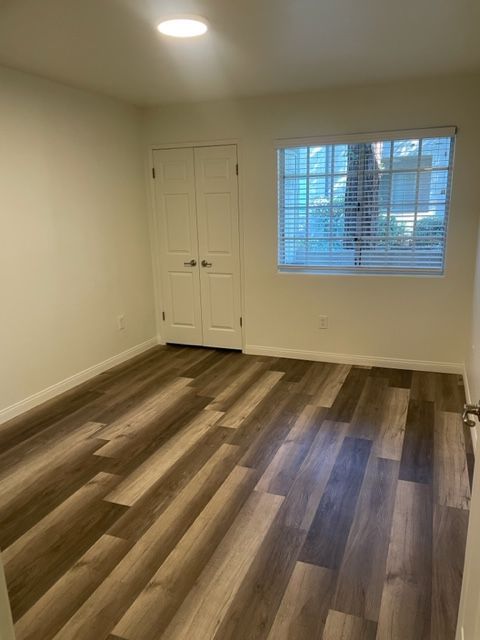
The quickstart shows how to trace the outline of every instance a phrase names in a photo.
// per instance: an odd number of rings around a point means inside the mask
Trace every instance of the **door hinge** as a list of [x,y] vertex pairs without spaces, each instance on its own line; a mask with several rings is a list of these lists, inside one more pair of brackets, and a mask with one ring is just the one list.
[[243,327],[243,317],[240,317],[240,327]]
[[238,177],[239,173],[239,166],[237,162],[236,167],[236,174]]
[[156,175],[155,169],[156,168],[152,167],[152,178],[155,179]]
[[165,320],[165,313],[166,312],[162,311],[162,318],[164,322]]

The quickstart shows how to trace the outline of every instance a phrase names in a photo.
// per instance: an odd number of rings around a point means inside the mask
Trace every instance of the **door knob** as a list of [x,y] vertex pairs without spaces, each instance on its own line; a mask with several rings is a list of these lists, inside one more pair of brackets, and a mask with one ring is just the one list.
[[184,262],[184,266],[189,266],[194,267],[198,264],[197,263],[195,259],[192,259],[188,262]]
[[212,265],[213,264],[209,262],[208,263],[205,259],[201,261],[202,268],[203,267],[211,267]]
[[480,402],[476,404],[464,404],[463,414],[462,417],[464,424],[470,427],[475,427],[475,422],[469,418],[470,414],[476,415],[480,419]]

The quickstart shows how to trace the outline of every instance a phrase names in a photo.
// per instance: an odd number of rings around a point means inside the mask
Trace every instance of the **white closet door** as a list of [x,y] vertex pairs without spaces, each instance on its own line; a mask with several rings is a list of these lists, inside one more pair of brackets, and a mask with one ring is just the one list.
[[194,153],[192,148],[156,150],[154,154],[156,201],[161,259],[163,306],[164,319],[162,337],[168,342],[198,345],[203,345],[198,246],[198,239],[195,194]]
[[231,348],[241,348],[241,318],[239,235],[238,206],[237,153],[235,145],[224,146],[198,147],[194,149],[198,231],[204,345]]

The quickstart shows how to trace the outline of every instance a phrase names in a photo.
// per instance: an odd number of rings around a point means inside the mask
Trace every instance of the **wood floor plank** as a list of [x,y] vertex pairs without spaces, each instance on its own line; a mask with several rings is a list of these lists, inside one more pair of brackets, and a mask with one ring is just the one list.
[[312,444],[311,448],[300,468],[296,478],[287,496],[282,509],[283,518],[287,526],[308,531],[311,525],[344,441],[349,425],[344,423],[335,423],[328,421],[324,421]]
[[322,384],[328,377],[328,371],[334,366],[327,363],[319,362],[310,362],[309,366],[301,380],[295,385],[295,390],[298,392],[302,392],[308,395],[314,395]]
[[[45,430],[51,428],[52,424],[61,420],[78,410],[83,410],[85,406],[98,399],[102,395],[96,390],[77,388],[66,393],[60,398],[55,398],[33,409],[26,414],[16,417],[0,426],[0,454],[5,453],[17,445],[24,443],[34,436],[40,434]],[[1,468],[5,468],[2,463]]]
[[[88,439],[83,442],[77,444],[64,451],[61,461],[45,467],[31,482],[25,482],[21,491],[15,491],[0,508],[0,548],[7,548],[16,540],[67,499],[80,488],[100,472],[104,471],[101,460],[93,455],[102,444],[100,440]],[[48,461],[48,456],[44,459]]]
[[168,347],[161,345],[157,345],[148,350],[103,372],[95,378],[87,383],[88,388],[100,389],[108,392],[117,388],[117,384],[129,384],[132,375],[136,375],[140,372],[151,371],[151,363],[159,360],[163,363],[168,361],[171,352]]
[[232,487],[228,482],[221,486],[178,543],[116,626],[113,632],[129,640],[146,640],[157,638],[166,628],[197,578],[226,533],[241,506],[241,502],[232,500]]
[[[213,399],[218,399],[219,395],[233,382],[244,373],[243,372],[250,367],[252,363],[257,361],[255,356],[247,356],[235,351],[233,352],[228,352],[223,359],[218,362],[200,377],[194,379],[190,386],[195,388],[198,394]],[[263,364],[264,369],[268,368]]]
[[351,435],[358,438],[364,438],[374,440],[380,432],[383,419],[384,404],[388,381],[382,378],[376,378],[368,377],[362,391],[351,420]]
[[325,409],[316,407],[312,405],[307,405],[298,418],[257,484],[256,490],[282,495],[286,495],[294,481],[303,460],[307,454],[323,420]]
[[[240,447],[243,455],[247,455],[250,450],[253,454],[256,450],[256,443],[262,444],[265,436],[273,431],[281,430],[285,438],[297,416],[293,414],[296,409],[292,407],[292,395],[289,385],[285,384],[280,381],[264,399],[249,415],[238,429],[228,429],[231,435],[230,442]],[[258,460],[252,454],[251,459],[253,468]],[[279,428],[279,424],[285,426]]]
[[461,589],[468,521],[468,512],[463,509],[458,509],[447,506],[434,505],[433,532],[433,576],[432,599],[431,638],[437,640],[450,640],[455,638],[458,611]]
[[270,371],[264,373],[255,385],[250,388],[227,412],[219,424],[222,426],[230,428],[238,428],[246,417],[252,412],[283,376],[284,372]]
[[161,389],[154,397],[148,398],[143,402],[141,406],[136,406],[116,421],[107,426],[98,436],[105,440],[109,440],[119,437],[123,437],[130,433],[138,433],[139,429],[147,425],[154,419],[158,419],[159,415],[174,403],[178,402],[180,390],[186,395],[190,394],[190,390],[185,388],[191,382],[191,378],[181,378],[176,378],[170,383]]
[[395,460],[401,460],[403,445],[410,393],[409,389],[399,388],[389,388],[384,391],[383,402],[380,419],[380,427],[376,435],[373,447],[374,454],[380,457]]
[[400,468],[400,480],[431,484],[433,479],[433,445],[434,423],[434,403],[429,401],[410,400],[407,416]]
[[437,410],[454,413],[454,412],[461,413],[465,402],[465,394],[462,376],[455,374],[438,373],[435,378],[436,387],[435,390],[435,403]]
[[15,632],[17,640],[50,640],[55,634],[70,618],[113,569],[131,546],[127,541],[107,535],[103,535],[86,552],[28,611],[15,625]]
[[288,382],[297,383],[301,381],[308,371],[311,365],[311,363],[307,361],[299,359],[282,358],[278,358],[272,366],[272,370],[284,372],[283,381]]
[[[176,363],[176,353],[163,350],[160,352],[155,350],[149,357],[144,359],[135,365],[112,375],[108,371],[101,375],[101,381],[94,388],[102,391],[107,397],[116,396],[120,393],[138,393],[154,379],[157,383],[157,390],[178,374],[178,366]],[[161,363],[160,367],[157,365]]]
[[244,580],[224,616],[215,635],[216,640],[235,640],[239,638],[248,638],[252,640],[264,639],[270,630],[291,576],[306,534],[303,530],[290,527],[285,523],[284,514],[281,507],[278,516],[273,522],[246,575]]
[[172,381],[172,377],[176,377],[176,371],[173,376],[169,369],[164,370],[162,366],[161,370],[155,369],[144,376],[137,382],[133,384],[121,385],[118,390],[114,392],[109,390],[107,382],[102,396],[98,401],[98,410],[95,414],[95,420],[111,425],[122,418],[147,404],[151,400],[166,386]]
[[264,471],[290,432],[299,414],[306,405],[306,397],[291,391],[291,384],[280,381],[234,433],[231,441],[239,444],[245,452],[241,464],[258,469],[260,473]]
[[241,456],[241,452],[238,446],[229,446],[227,438],[231,431],[220,427],[207,435],[198,445],[182,458],[160,482],[152,486],[140,499],[121,516],[108,532],[112,535],[136,541],[142,536],[194,478],[198,489],[196,500],[198,504],[205,504],[219,487],[233,469]]
[[76,407],[73,413],[66,415],[59,420],[47,425],[40,431],[22,441],[17,442],[14,446],[0,455],[0,468],[5,476],[9,474],[9,470],[25,466],[25,461],[30,458],[32,462],[37,454],[44,455],[45,448],[49,446],[54,446],[64,438],[69,436],[75,431],[88,423],[95,423],[99,422],[96,418],[104,393],[94,399],[83,406]]
[[332,609],[373,621],[378,621],[383,586],[399,467],[399,462],[371,456],[366,471],[338,576],[336,592]]
[[[204,506],[202,499],[205,491],[204,486],[208,479],[208,475],[203,478],[194,478],[144,534],[119,563],[112,572],[92,594],[55,636],[56,640],[69,640],[76,638],[83,640],[98,640],[111,632],[124,613],[129,607],[190,526]],[[224,483],[231,492],[229,500],[243,504],[256,482],[251,470],[236,466]]]
[[3,554],[13,615],[15,620],[24,614],[56,581],[113,523],[123,511],[123,508],[103,501],[104,496],[119,479],[110,474],[100,473],[6,549]]
[[470,487],[461,415],[440,411],[435,414],[434,449],[434,493],[436,502],[442,505],[468,510],[470,503]]
[[375,640],[376,636],[377,626],[374,622],[333,610],[329,610],[328,616],[322,640]]
[[378,625],[377,640],[417,640],[430,638],[432,562],[432,510],[431,487],[421,483],[399,480],[397,489],[385,580],[382,597]]
[[[65,454],[69,452],[72,448],[98,433],[105,425],[95,422],[88,422],[77,428],[29,455],[27,466],[19,460],[13,467],[3,468],[0,471],[1,492],[0,497],[0,508],[15,499],[16,495],[35,485],[40,473],[46,469],[50,470],[62,462]],[[100,443],[95,443],[99,449]]]
[[264,493],[254,493],[241,511],[233,527],[224,539],[195,585],[179,609],[163,636],[171,640],[189,640],[193,637],[197,640],[211,640],[215,636],[224,614],[233,600],[261,544],[283,501],[282,497]]
[[412,375],[411,392],[411,399],[422,402],[435,402],[436,394],[436,374],[432,372],[414,371]]
[[185,373],[195,365],[200,363],[207,358],[215,351],[211,348],[204,348],[190,349],[186,348],[179,355],[177,359],[180,367],[180,375],[185,377]]
[[341,448],[306,539],[298,560],[332,569],[338,569],[342,560],[353,517],[358,496],[361,486],[372,443],[368,440],[346,437]]
[[327,415],[328,420],[339,422],[351,422],[360,397],[367,380],[368,374],[368,370],[357,367],[352,367],[348,373]]
[[229,384],[225,385],[223,389],[209,405],[209,409],[219,411],[226,411],[240,398],[244,395],[245,391],[251,387],[261,375],[264,370],[264,365],[257,361],[250,361],[241,372],[237,374]]
[[379,377],[388,380],[389,388],[402,388],[410,390],[412,383],[412,379],[413,371],[404,369],[399,369],[376,367],[372,367],[370,374],[371,377]]
[[212,350],[203,358],[198,362],[194,363],[193,365],[182,371],[182,376],[188,378],[189,378],[193,381],[195,378],[203,376],[210,368],[214,366],[219,362],[221,362],[224,356],[223,352]]
[[198,417],[208,403],[208,399],[193,395],[189,395],[180,399],[163,412],[158,418],[153,420],[137,432],[132,432],[105,442],[95,453],[96,456],[103,458],[102,468],[121,475],[126,476],[133,472],[161,447],[167,444],[170,439],[177,436],[186,426]]
[[302,640],[309,639],[314,640],[321,639],[334,590],[336,574],[330,570],[297,561],[268,637],[268,640]]
[[[331,408],[337,397],[345,381],[351,370],[351,366],[343,364],[328,364],[325,368],[318,381],[312,382],[312,386],[317,382],[317,387],[313,386],[312,394],[313,396],[312,404],[318,406]],[[307,389],[305,393],[310,393]]]
[[196,445],[203,437],[219,420],[224,413],[204,410],[187,427],[170,440],[126,478],[107,496],[106,500],[127,506],[131,506],[155,483],[165,476],[168,472],[182,456]]

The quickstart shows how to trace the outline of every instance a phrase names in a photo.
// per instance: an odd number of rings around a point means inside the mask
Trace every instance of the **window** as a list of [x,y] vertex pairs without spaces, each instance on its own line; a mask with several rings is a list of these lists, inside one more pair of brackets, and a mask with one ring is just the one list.
[[427,131],[357,136],[350,136],[297,145],[294,141],[278,149],[278,214],[279,218],[278,261],[280,270],[291,271],[401,273],[441,275],[444,270],[445,250],[455,131],[452,127]]

